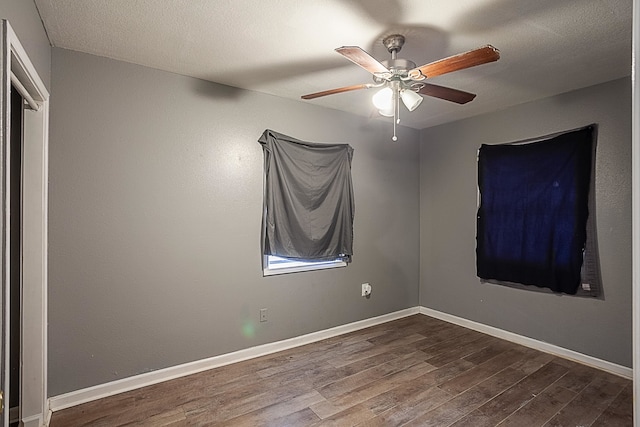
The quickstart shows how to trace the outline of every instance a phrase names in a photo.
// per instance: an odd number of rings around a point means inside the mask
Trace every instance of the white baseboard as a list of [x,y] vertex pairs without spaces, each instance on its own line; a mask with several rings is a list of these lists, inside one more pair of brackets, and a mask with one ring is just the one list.
[[634,373],[632,369],[554,345],[432,309],[419,306],[348,324],[284,340],[180,365],[138,375],[52,397],[49,400],[49,411],[45,426],[47,425],[53,412],[99,399],[218,367],[266,355],[355,331],[419,313],[503,339],[606,371],[631,380]]
[[53,412],[95,400],[192,374],[218,367],[266,355],[315,342],[332,337],[412,315],[418,314],[420,308],[414,307],[395,312],[308,334],[272,343],[262,345],[197,361],[142,374],[52,397],[49,400],[49,409]]
[[558,346],[486,325],[439,311],[421,306],[418,311],[422,314],[442,320],[499,338],[509,341],[544,352],[568,359],[629,379],[633,379],[633,369],[600,359]]
[[50,399],[46,399],[45,406],[45,419],[43,425],[44,427],[48,427],[50,424],[51,419],[52,415],[52,412],[50,408]]

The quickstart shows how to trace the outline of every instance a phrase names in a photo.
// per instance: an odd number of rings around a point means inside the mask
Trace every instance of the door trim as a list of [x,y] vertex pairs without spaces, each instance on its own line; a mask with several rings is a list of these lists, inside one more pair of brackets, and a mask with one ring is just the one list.
[[640,58],[640,5],[634,1],[633,6],[632,57],[632,70],[631,74],[632,86],[632,218],[632,289],[633,293],[632,302],[633,369],[634,407],[634,426],[640,426],[640,294],[640,116],[640,68],[638,62]]
[[[46,328],[47,312],[47,204],[49,94],[46,88],[8,21],[1,20],[2,45],[0,59],[1,82],[0,89],[0,170],[2,174],[1,200],[2,204],[0,243],[2,250],[2,302],[8,302],[9,281],[8,246],[9,225],[8,208],[10,177],[8,173],[9,135],[11,131],[8,120],[9,114],[8,94],[12,81],[29,103],[31,110],[25,110],[23,150],[23,276],[21,378],[20,418],[26,427],[46,425],[49,414],[47,395],[47,332]],[[2,326],[6,338],[9,314],[5,309]],[[8,425],[8,409],[3,414],[4,424]],[[5,375],[4,391],[8,393],[8,379]],[[2,355],[7,365],[9,351]]]

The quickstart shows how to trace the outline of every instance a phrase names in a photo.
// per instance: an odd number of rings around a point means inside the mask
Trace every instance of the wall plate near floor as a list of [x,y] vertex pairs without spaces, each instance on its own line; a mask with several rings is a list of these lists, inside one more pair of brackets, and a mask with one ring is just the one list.
[[260,322],[266,322],[267,320],[267,310],[266,308],[262,308],[261,310],[260,308]]

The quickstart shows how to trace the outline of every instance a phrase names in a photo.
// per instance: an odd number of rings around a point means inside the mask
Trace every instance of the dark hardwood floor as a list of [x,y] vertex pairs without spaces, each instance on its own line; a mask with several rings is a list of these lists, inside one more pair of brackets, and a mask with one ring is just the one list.
[[50,427],[147,425],[152,426],[257,426],[261,425],[278,426],[496,426],[632,426],[632,383],[627,379],[422,315],[409,317],[278,353],[218,368],[81,405],[53,413]]

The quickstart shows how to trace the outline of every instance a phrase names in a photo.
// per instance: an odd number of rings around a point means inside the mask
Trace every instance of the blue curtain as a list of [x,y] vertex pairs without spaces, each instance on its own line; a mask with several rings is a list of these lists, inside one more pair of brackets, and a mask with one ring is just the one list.
[[586,239],[586,224],[589,213],[588,208],[594,126],[589,126],[578,130],[564,133],[543,141],[525,144],[507,145],[482,145],[479,151],[478,164],[478,182],[480,193],[480,204],[477,216],[477,274],[481,279],[504,281],[549,288],[555,292],[575,294],[580,284],[580,276]]

